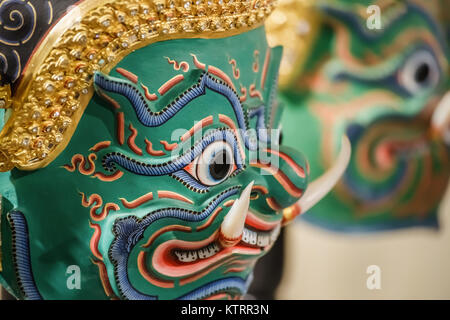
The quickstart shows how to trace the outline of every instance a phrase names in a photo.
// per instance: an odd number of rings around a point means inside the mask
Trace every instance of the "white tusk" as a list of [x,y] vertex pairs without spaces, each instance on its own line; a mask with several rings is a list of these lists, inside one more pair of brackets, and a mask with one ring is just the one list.
[[351,145],[347,136],[343,136],[341,142],[341,151],[334,165],[317,179],[310,183],[301,199],[296,203],[300,208],[300,213],[304,213],[316,204],[327,194],[328,194],[337,183],[345,171],[350,160],[351,152]]
[[231,208],[225,217],[221,225],[220,232],[220,238],[222,245],[227,246],[231,246],[240,241],[241,237],[243,233],[245,222],[249,207],[251,190],[254,183],[253,180],[242,192],[239,198],[233,204]]
[[443,97],[440,101],[433,113],[431,120],[431,124],[432,128],[438,132],[443,138],[446,144],[450,145],[450,128],[449,130],[450,122],[450,91],[448,91]]

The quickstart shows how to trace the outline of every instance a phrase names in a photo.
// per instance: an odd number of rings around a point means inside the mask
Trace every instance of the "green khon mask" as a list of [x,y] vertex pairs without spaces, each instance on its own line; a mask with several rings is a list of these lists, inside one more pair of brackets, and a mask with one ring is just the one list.
[[[302,218],[324,227],[341,231],[362,231],[414,226],[437,226],[437,208],[446,189],[450,172],[448,128],[449,124],[450,88],[448,36],[441,16],[446,10],[445,1],[321,1],[314,4],[296,0],[298,19],[287,25],[281,17],[291,14],[293,4],[286,4],[283,11],[272,15],[278,19],[271,24],[272,36],[287,40],[288,29],[297,33],[297,44],[283,62],[296,70],[284,78],[281,99],[287,105],[282,118],[283,131],[293,133],[284,135],[284,144],[303,150],[310,161],[317,165],[311,168],[311,176],[316,177],[326,169],[337,148],[338,138],[344,131],[351,140],[353,152],[348,169],[334,191]],[[369,5],[379,5],[381,29],[373,29],[376,12],[373,7],[368,11]],[[309,139],[299,139],[290,128],[297,128]]]
[[[278,130],[280,113],[276,99],[278,65],[281,57],[281,47],[268,48],[262,21],[272,6],[271,1],[222,3],[212,5],[167,5],[163,2],[136,0],[122,1],[87,2],[79,6],[80,21],[72,27],[74,9],[67,14],[53,7],[53,17],[62,16],[49,33],[59,40],[50,46],[42,35],[46,49],[30,55],[29,59],[43,59],[42,66],[31,72],[22,69],[24,81],[35,79],[26,85],[11,83],[3,91],[4,103],[11,108],[2,132],[1,167],[4,171],[16,167],[7,173],[2,173],[1,250],[1,282],[15,297],[29,299],[204,299],[236,298],[245,294],[255,261],[271,248],[282,225],[317,202],[333,185],[345,167],[350,153],[346,144],[336,166],[319,181],[307,189],[309,169],[307,161],[295,150],[279,146]],[[41,2],[40,10],[49,9]],[[12,5],[1,10],[14,10]]]

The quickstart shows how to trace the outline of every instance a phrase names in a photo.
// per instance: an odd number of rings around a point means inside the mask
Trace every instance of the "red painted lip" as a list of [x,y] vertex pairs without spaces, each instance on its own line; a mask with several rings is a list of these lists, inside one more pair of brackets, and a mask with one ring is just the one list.
[[281,217],[276,221],[267,221],[262,218],[258,217],[255,213],[250,210],[249,209],[245,222],[246,226],[250,226],[251,227],[257,231],[271,231],[277,227],[281,222]]
[[[166,276],[179,278],[194,277],[208,273],[217,268],[225,264],[229,265],[229,271],[238,270],[241,272],[252,265],[261,254],[272,246],[272,242],[268,245],[264,247],[248,244],[241,241],[236,245],[228,248],[220,247],[220,251],[207,258],[201,259],[191,262],[183,262],[179,261],[174,252],[178,250],[184,251],[201,249],[218,241],[218,230],[209,237],[203,240],[194,242],[175,239],[166,242],[158,246],[155,250],[152,257],[152,264],[157,272]],[[251,212],[247,217],[249,223],[245,226],[257,231],[270,232],[280,225],[281,221],[271,222],[267,222],[256,216]],[[237,260],[241,256],[246,262],[236,267]]]
[[173,252],[176,250],[198,250],[216,241],[218,237],[218,232],[216,232],[208,238],[204,240],[196,242],[192,242],[180,240],[173,240],[165,242],[157,247],[152,257],[152,264],[157,272],[166,276],[173,277],[182,278],[194,275],[200,273],[209,272],[223,264],[230,262],[239,255],[240,256],[255,258],[259,256],[263,250],[261,248],[257,248],[244,245],[242,242],[235,246],[226,248],[221,248],[219,252],[210,257],[203,259],[199,259],[193,262],[180,262]]
[[[178,278],[181,286],[194,281],[206,275],[216,269],[222,266],[226,266],[225,273],[243,272],[254,265],[258,257],[272,246],[274,241],[270,238],[267,245],[263,246],[255,244],[248,244],[242,241],[234,246],[228,247],[222,247],[219,243],[219,230],[217,230],[207,238],[199,241],[186,241],[178,239],[169,240],[159,245],[155,248],[151,257],[151,264],[156,273],[166,277],[174,278]],[[278,227],[280,227],[281,219],[274,221],[266,221],[263,216],[249,210],[246,218],[245,225],[247,230],[266,233],[270,233]],[[190,262],[186,262],[180,261],[174,251],[192,251],[201,249],[215,243],[220,249],[211,256],[207,258],[197,258],[197,260]],[[147,270],[145,261],[141,261],[141,270]],[[157,274],[153,274],[158,278]]]

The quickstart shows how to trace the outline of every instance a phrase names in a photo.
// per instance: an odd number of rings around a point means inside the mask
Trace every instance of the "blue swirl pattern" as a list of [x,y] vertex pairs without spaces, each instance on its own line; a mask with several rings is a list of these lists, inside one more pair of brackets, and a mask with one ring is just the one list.
[[204,210],[200,212],[196,212],[184,209],[176,208],[165,208],[150,213],[140,219],[135,216],[130,216],[117,220],[114,224],[113,228],[114,240],[110,247],[109,254],[109,258],[112,262],[114,266],[114,275],[120,293],[125,299],[140,300],[154,300],[158,297],[143,294],[134,288],[129,281],[127,272],[128,260],[131,251],[138,242],[143,238],[145,230],[154,222],[160,219],[167,218],[175,218],[189,222],[198,222],[203,220],[210,216],[218,206],[221,203],[230,197],[238,194],[240,190],[241,186],[235,186],[223,192],[210,202]]
[[15,210],[9,212],[7,216],[10,224],[13,235],[12,237],[13,261],[17,276],[19,287],[24,298],[30,300],[41,300],[42,298],[36,286],[32,271],[29,244],[29,235],[27,222],[22,212]]

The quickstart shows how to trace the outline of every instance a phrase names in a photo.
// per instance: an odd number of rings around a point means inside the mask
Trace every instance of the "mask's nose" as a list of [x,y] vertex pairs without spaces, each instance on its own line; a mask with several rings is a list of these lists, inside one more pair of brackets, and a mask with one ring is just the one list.
[[278,149],[268,149],[264,150],[264,158],[259,157],[257,161],[252,161],[250,165],[252,166],[253,170],[258,170],[258,174],[265,180],[265,184],[268,192],[260,196],[252,201],[251,207],[260,212],[267,213],[275,211],[279,212],[297,202],[303,194],[307,187],[309,171],[307,161],[301,153],[289,147],[280,146]]

